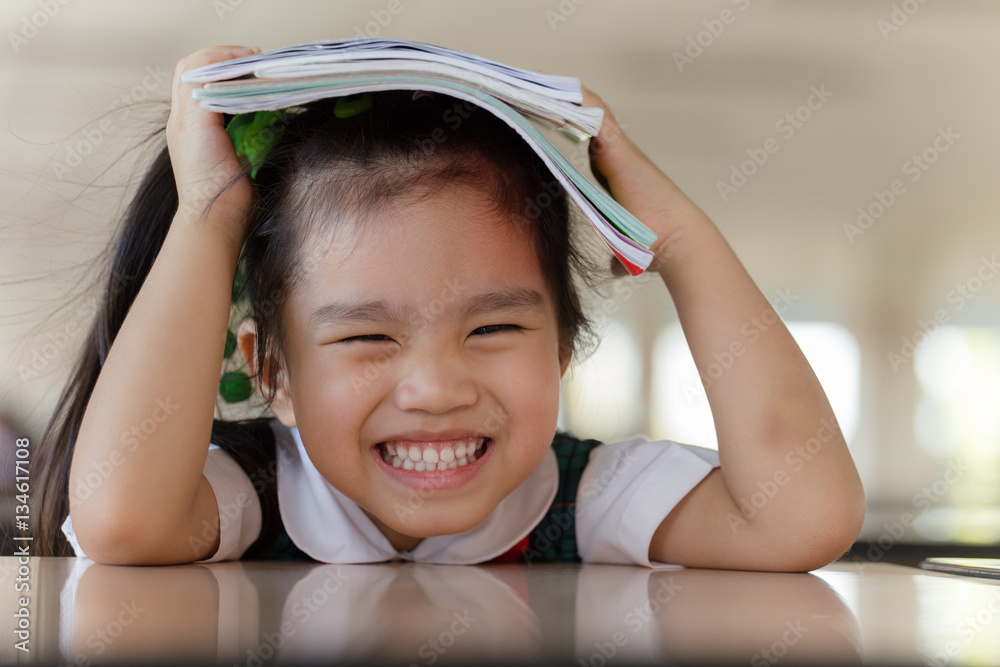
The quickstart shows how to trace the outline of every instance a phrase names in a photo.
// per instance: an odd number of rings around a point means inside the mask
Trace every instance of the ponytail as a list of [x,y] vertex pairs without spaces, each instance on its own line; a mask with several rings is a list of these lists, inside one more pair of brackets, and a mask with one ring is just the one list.
[[[160,151],[149,168],[123,218],[121,227],[112,245],[111,266],[98,303],[98,308],[68,382],[64,388],[35,455],[34,470],[40,492],[34,499],[34,552],[41,556],[73,555],[61,531],[61,525],[69,512],[69,472],[76,440],[87,405],[110,349],[165,240],[178,206],[177,192],[168,152],[165,146]],[[212,441],[231,454],[245,470],[263,470],[273,468],[274,438],[264,418],[239,422],[213,422]],[[263,499],[265,515],[269,515],[277,508],[272,483]],[[90,491],[84,484],[79,490],[82,495]]]

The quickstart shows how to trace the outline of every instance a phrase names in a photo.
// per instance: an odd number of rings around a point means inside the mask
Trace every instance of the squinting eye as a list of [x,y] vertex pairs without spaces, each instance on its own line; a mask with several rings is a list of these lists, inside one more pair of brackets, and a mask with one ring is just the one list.
[[498,325],[490,325],[478,328],[472,332],[475,335],[490,335],[506,331],[521,331],[522,327],[510,324],[502,324]]
[[387,342],[393,340],[389,337],[381,334],[369,334],[367,335],[361,335],[349,337],[341,340],[340,342]]

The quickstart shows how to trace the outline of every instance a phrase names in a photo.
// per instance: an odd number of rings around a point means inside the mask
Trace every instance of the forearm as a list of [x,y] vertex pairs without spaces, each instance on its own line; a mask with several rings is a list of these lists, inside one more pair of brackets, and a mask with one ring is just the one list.
[[659,272],[673,298],[681,324],[706,391],[718,437],[721,466],[679,502],[655,532],[650,545],[650,558],[692,566],[774,570],[801,570],[824,565],[840,555],[857,536],[864,513],[864,497],[858,475],[826,397],[808,362],[764,295],[760,292],[714,224],[621,130],[606,104],[585,88],[585,102],[605,109],[605,122],[591,146],[592,165],[619,202],[657,234],[652,269]]
[[829,404],[811,368],[771,305],[752,280],[721,234],[706,217],[702,223],[677,235],[671,256],[659,262],[657,269],[670,292],[712,409],[717,433],[721,445],[747,440],[766,448],[779,447],[784,432],[798,424],[805,428],[830,414]]
[[668,247],[661,248],[657,269],[669,289],[708,398],[718,437],[722,474],[736,510],[728,522],[735,527],[745,526],[773,540],[785,535],[819,534],[830,521],[859,523],[863,515],[863,496],[855,467],[824,392],[802,352],[765,296],[761,293],[716,227],[692,205],[685,224],[673,234]]
[[[173,532],[192,523],[212,499],[205,497],[202,474],[208,448],[229,314],[231,286],[239,247],[215,226],[178,217],[174,220],[161,249],[108,354],[87,407],[75,447],[70,476],[70,498],[75,527],[85,549],[88,535],[114,535],[126,529]],[[135,534],[138,543],[150,536]]]

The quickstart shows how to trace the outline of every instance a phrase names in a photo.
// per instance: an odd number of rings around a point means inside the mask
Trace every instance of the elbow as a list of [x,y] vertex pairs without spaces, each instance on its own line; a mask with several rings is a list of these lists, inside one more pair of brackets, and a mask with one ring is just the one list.
[[859,531],[843,530],[829,530],[822,537],[808,543],[799,545],[797,549],[792,549],[781,561],[775,571],[803,573],[824,567],[832,563],[849,551],[855,542]]
[[865,498],[859,484],[857,490],[843,498],[836,506],[814,514],[814,520],[785,536],[779,549],[782,553],[777,559],[775,570],[785,572],[808,572],[828,565],[844,555],[855,543],[861,531],[865,514]]
[[98,563],[108,565],[149,565],[148,551],[137,533],[120,522],[112,520],[84,520],[82,516],[73,515],[73,522],[80,548],[86,557]]
[[148,520],[134,520],[126,516],[94,515],[78,512],[72,514],[75,532],[81,548],[86,557],[100,564],[137,566],[174,564],[194,561],[196,557],[193,551],[190,558],[178,557],[177,549],[165,543],[162,532],[157,532]]

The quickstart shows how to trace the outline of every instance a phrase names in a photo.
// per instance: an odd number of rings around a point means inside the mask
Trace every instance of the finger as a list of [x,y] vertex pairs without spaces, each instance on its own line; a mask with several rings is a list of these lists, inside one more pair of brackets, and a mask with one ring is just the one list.
[[622,131],[613,113],[608,105],[595,93],[585,86],[581,86],[584,106],[601,108],[604,112],[604,116],[599,137],[604,138],[620,135]]
[[583,106],[599,107],[607,109],[606,103],[595,93],[590,89],[584,85],[581,85],[581,91],[583,99]]
[[187,55],[179,61],[177,69],[181,72],[210,64],[223,61],[246,56],[261,52],[259,47],[229,45],[227,46],[216,46],[206,47]]
[[188,113],[191,109],[198,108],[198,102],[192,98],[191,91],[196,85],[182,83],[181,75],[186,71],[214,63],[245,56],[261,52],[258,47],[222,46],[215,46],[201,49],[183,58],[177,63],[172,80],[172,115],[175,109],[181,114]]
[[604,117],[598,134],[591,138],[588,148],[588,153],[594,172],[604,187],[608,190],[608,173],[614,171],[614,165],[609,159],[611,154],[627,151],[632,149],[630,142],[611,110],[601,98],[585,87],[581,87],[585,104],[600,108],[604,111]]

